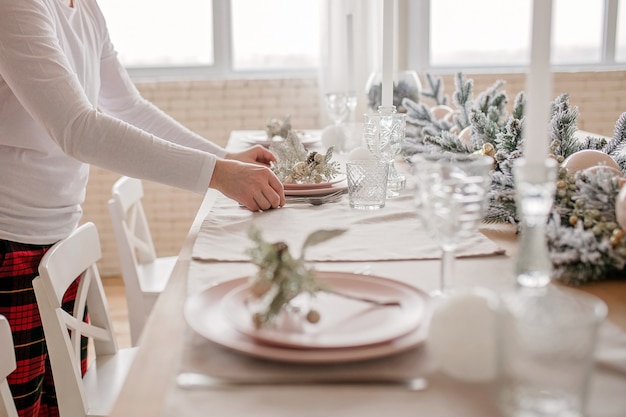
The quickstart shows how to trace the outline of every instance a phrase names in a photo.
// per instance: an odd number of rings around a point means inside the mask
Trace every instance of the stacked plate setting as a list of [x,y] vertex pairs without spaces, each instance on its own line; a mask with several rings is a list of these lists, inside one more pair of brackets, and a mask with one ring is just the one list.
[[[422,344],[427,336],[430,308],[428,295],[416,288],[398,281],[375,276],[340,272],[318,272],[318,281],[332,288],[333,292],[319,292],[311,298],[304,294],[304,300],[292,299],[292,309],[282,311],[273,322],[261,328],[256,328],[253,323],[254,303],[249,290],[248,277],[220,282],[189,298],[185,306],[185,318],[191,328],[204,337],[222,346],[251,356],[283,362],[306,363],[326,363],[356,361],[377,358],[402,352]],[[309,323],[302,314],[297,313],[299,302],[320,312],[320,320],[316,323]],[[380,306],[356,298],[376,300],[382,302],[397,301],[398,305]]]

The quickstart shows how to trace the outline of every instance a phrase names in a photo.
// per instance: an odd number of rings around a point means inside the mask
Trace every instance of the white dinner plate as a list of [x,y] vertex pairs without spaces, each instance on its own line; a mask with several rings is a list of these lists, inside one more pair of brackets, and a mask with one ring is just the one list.
[[[274,143],[280,143],[284,141],[283,137],[277,136],[272,139],[268,138],[267,132],[261,132],[259,133],[251,134],[243,137],[242,141],[252,144],[258,144],[264,146],[268,146]],[[303,145],[311,145],[320,141],[320,137],[305,132],[303,133],[297,133],[297,135]]]
[[339,191],[343,191],[347,190],[347,182],[344,178],[340,181],[332,184],[328,187],[318,188],[314,188],[306,187],[295,189],[284,189],[284,194],[287,196],[320,196],[333,193]]
[[[419,346],[426,340],[431,312],[428,295],[422,293],[422,298],[426,301],[424,314],[421,325],[409,333],[388,342],[351,348],[327,349],[295,349],[260,343],[235,329],[224,315],[221,305],[221,300],[231,291],[249,280],[245,277],[218,283],[188,298],[184,308],[185,319],[189,326],[200,335],[219,345],[237,352],[254,357],[289,363],[332,363],[351,362],[378,358],[397,354]],[[372,278],[374,276],[354,275],[364,277]]]
[[346,175],[341,174],[327,182],[313,183],[295,183],[283,184],[285,190],[306,190],[326,188],[332,187],[333,185],[346,180]]
[[[320,291],[313,298],[306,294],[300,294],[290,303],[300,311],[281,311],[273,322],[261,328],[255,328],[251,317],[258,309],[247,282],[229,292],[223,300],[222,305],[224,315],[238,331],[264,343],[293,348],[323,349],[334,348],[351,348],[387,342],[415,330],[421,323],[424,316],[426,301],[422,293],[413,287],[397,281],[376,277],[335,272],[317,272],[317,280],[337,293],[384,302],[397,301],[400,305],[386,306],[379,306],[360,300],[348,298],[336,294]],[[309,323],[305,317],[310,308],[319,313],[320,319],[315,323]]]

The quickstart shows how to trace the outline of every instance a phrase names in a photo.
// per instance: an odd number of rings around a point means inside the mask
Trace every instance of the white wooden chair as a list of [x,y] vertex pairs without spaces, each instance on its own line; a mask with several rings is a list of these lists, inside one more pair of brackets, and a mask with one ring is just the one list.
[[177,256],[157,257],[149,227],[142,204],[143,190],[142,180],[128,177],[121,177],[112,188],[112,197],[108,203],[118,250],[121,272],[123,277],[128,307],[131,337],[132,344],[136,346],[146,321],[158,297],[167,284],[177,258]]
[[[69,237],[53,245],[41,260],[38,271],[40,275],[32,281],[42,321],[61,417],[108,416],[124,382],[137,348],[118,349],[105,295],[96,263],[102,256],[98,232],[93,223],[86,223],[73,232]],[[92,338],[95,355],[86,374],[81,378],[81,336]],[[77,276],[82,276],[72,314],[68,313],[60,307],[63,296]],[[83,321],[86,308],[89,316],[89,324]]]
[[0,315],[0,417],[17,417],[18,415],[12,395],[7,380],[7,376],[15,370],[16,366],[15,353],[11,330],[8,321],[4,316]]

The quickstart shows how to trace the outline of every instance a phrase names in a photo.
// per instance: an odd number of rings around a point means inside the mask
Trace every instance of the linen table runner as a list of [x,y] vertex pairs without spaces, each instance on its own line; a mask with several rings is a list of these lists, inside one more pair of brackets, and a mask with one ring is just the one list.
[[[252,224],[261,229],[264,239],[271,242],[282,241],[288,244],[293,254],[298,257],[302,242],[310,232],[321,229],[347,228],[347,232],[320,245],[308,248],[305,259],[318,262],[333,261],[425,260],[441,258],[441,250],[436,242],[422,227],[413,207],[411,196],[405,195],[389,201],[383,209],[372,211],[351,210],[347,195],[339,202],[314,206],[306,204],[288,204],[283,208],[262,212],[252,212],[239,206],[233,201],[222,197],[218,198],[211,212],[203,223],[194,246],[193,259],[203,261],[242,262],[250,260],[246,251],[252,244],[247,234]],[[470,257],[503,254],[505,250],[478,232],[462,242],[457,251],[457,257]]]

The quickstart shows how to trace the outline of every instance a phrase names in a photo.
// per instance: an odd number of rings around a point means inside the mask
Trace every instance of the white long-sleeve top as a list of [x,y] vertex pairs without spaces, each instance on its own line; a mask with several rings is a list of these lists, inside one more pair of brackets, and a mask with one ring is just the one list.
[[81,205],[84,201],[90,163],[120,173],[202,193],[208,188],[216,160],[227,154],[225,150],[188,130],[142,98],[118,60],[96,0],[75,0],[73,9],[65,5],[61,0],[0,0],[0,239],[36,244],[49,244],[65,237],[76,227],[82,214]]

